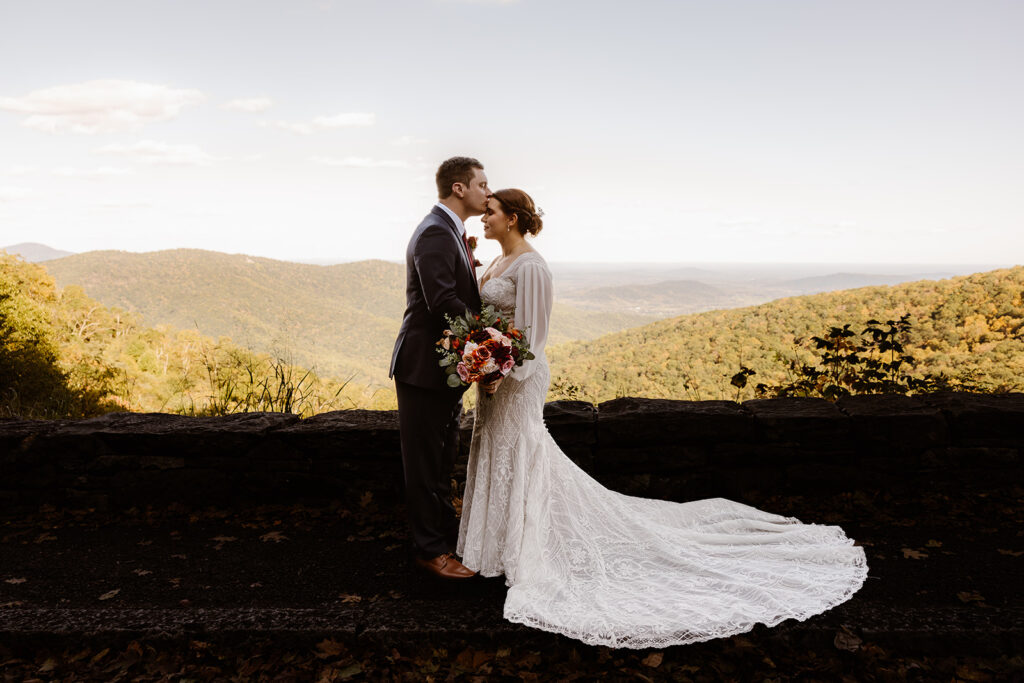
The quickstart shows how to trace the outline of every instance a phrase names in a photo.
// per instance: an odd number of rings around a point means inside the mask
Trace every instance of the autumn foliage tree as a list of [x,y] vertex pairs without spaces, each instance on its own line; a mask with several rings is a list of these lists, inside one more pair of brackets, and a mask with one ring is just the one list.
[[[833,401],[844,396],[868,393],[888,393],[911,394],[947,390],[974,391],[978,389],[970,370],[950,378],[944,373],[916,376],[911,373],[917,361],[904,348],[912,327],[909,314],[904,314],[899,319],[882,322],[871,318],[859,334],[851,329],[851,323],[831,327],[823,335],[810,337],[809,342],[817,355],[816,362],[808,363],[793,359],[788,361],[788,381],[775,384],[757,383],[754,395],[762,397],[815,396]],[[737,396],[748,383],[748,377],[757,373],[742,365],[740,371],[732,377],[731,384],[737,388]]]

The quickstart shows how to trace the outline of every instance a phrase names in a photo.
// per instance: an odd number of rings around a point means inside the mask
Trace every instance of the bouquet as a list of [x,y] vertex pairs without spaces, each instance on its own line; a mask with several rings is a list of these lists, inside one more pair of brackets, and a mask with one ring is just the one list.
[[467,310],[465,316],[444,316],[450,327],[444,331],[443,336],[436,344],[438,353],[442,356],[438,364],[446,369],[448,386],[452,387],[467,386],[474,382],[489,383],[509,374],[513,368],[534,357],[522,332],[514,327],[511,321],[503,318],[491,305],[485,305],[480,314],[473,314]]

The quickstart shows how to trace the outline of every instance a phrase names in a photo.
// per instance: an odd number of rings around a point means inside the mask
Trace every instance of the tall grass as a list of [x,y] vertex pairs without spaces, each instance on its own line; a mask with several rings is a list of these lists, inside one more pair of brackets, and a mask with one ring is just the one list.
[[353,378],[341,382],[321,380],[313,369],[302,369],[285,357],[258,355],[249,350],[235,348],[203,347],[200,352],[200,372],[202,379],[197,386],[183,386],[177,412],[188,415],[213,416],[253,412],[279,412],[296,414],[305,417],[324,412],[357,407],[356,401],[342,394]]

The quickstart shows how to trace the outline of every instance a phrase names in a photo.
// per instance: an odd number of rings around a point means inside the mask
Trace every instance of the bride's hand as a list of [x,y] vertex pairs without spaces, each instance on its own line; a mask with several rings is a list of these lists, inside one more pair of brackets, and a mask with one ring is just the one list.
[[481,385],[486,393],[492,395],[494,394],[504,378],[499,378],[489,383],[483,383]]

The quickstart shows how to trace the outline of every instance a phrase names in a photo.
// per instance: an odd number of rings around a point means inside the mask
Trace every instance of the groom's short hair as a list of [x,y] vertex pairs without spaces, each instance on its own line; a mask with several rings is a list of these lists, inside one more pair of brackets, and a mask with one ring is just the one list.
[[454,183],[459,182],[468,186],[472,181],[475,169],[483,170],[483,165],[475,158],[458,156],[450,158],[441,163],[437,171],[436,177],[439,199],[444,199],[452,195],[452,187]]

